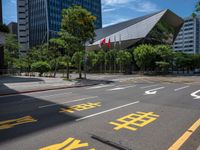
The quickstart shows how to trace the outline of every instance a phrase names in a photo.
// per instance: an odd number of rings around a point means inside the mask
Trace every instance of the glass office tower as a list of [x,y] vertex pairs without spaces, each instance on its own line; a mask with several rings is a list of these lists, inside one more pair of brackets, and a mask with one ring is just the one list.
[[19,40],[21,47],[21,52],[26,52],[30,46],[31,47],[36,46],[46,42],[51,38],[56,36],[56,34],[60,29],[61,25],[62,11],[64,8],[68,8],[71,6],[75,5],[79,5],[91,12],[93,15],[97,17],[97,20],[95,24],[97,29],[102,27],[101,1],[102,0],[33,0],[18,0],[18,19],[19,31],[18,29],[19,35]]

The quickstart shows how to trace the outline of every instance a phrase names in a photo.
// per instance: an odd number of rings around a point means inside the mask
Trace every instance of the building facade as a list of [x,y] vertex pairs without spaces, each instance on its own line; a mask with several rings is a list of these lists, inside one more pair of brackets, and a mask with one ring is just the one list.
[[189,54],[200,54],[200,16],[198,16],[194,18],[193,17],[189,17],[184,19],[184,24],[181,29],[173,45],[173,47],[174,51],[179,52],[183,52]]
[[103,40],[104,41],[109,42],[110,47],[116,49],[129,49],[137,46],[141,44],[168,44],[172,45],[183,24],[183,19],[171,11],[169,10],[164,10],[157,12],[144,16],[123,22],[113,25],[100,29],[95,30],[96,36],[93,43],[91,44],[88,43],[87,48],[89,50],[97,50],[101,48],[105,49],[109,48],[106,45],[102,47],[100,46]]
[[62,11],[64,8],[68,8],[73,5],[80,5],[85,8],[89,11],[95,16],[97,17],[96,26],[96,28],[101,28],[102,26],[101,2],[101,0],[48,0],[16,0],[18,1],[17,5],[18,11],[18,33],[19,43],[21,46],[21,52],[26,52],[29,47],[31,47],[39,45],[46,42],[51,38],[56,36],[56,33],[60,30],[61,24],[61,15]]
[[11,22],[7,25],[10,33],[16,35],[17,36],[18,35],[18,31],[17,26],[18,26],[16,22]]
[[[4,65],[4,49],[2,45],[1,38],[2,36],[0,32],[0,76],[2,74],[2,70]],[[2,0],[0,0],[0,24],[3,24],[2,15]]]

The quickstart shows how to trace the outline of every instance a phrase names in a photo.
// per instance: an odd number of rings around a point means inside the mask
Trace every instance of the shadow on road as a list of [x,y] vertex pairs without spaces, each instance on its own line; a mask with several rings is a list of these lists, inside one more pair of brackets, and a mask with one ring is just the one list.
[[[55,107],[41,108],[43,109],[38,108],[39,106],[56,104],[39,98],[34,98],[30,96],[22,95],[16,95],[18,96],[0,97],[0,143],[31,134],[52,128],[63,124],[70,123],[74,120],[79,118],[79,117],[71,114],[63,113],[59,113],[60,108],[66,108],[66,106],[59,105],[53,106]],[[11,92],[17,92],[10,89],[4,85],[4,82],[8,83],[9,82],[14,83],[15,81],[18,82],[29,82],[40,81],[40,79],[32,78],[34,79],[20,78],[19,80],[14,77],[14,78],[9,77],[10,81],[2,80],[0,81],[0,85],[1,89],[5,89]],[[12,120],[14,119],[19,119],[17,120]],[[6,122],[4,121],[9,121],[10,122]],[[27,118],[22,118],[25,117]]]

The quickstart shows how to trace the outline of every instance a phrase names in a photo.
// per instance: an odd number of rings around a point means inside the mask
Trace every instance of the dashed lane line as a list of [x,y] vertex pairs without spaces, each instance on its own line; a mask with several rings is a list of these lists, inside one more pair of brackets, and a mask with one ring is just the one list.
[[136,87],[136,85],[132,86],[128,86],[122,87],[118,87],[111,89],[106,90],[108,91],[112,91],[123,90],[124,89]]
[[153,85],[141,87],[139,88],[144,89],[153,87],[160,86],[158,84],[154,85]]
[[133,105],[140,103],[140,101],[136,101],[136,102],[131,103],[117,107],[107,110],[97,113],[90,115],[77,119],[75,120],[78,121],[79,121],[94,117],[99,115],[104,114],[108,112],[109,112],[119,109]]
[[191,87],[189,86],[186,86],[182,87],[179,88],[173,90],[175,91],[178,91]]
[[61,103],[53,104],[41,106],[37,107],[40,109],[44,108],[51,107],[64,104],[76,102],[82,101],[90,99],[98,98],[98,96],[93,96],[95,97],[90,97],[79,99],[74,100]]

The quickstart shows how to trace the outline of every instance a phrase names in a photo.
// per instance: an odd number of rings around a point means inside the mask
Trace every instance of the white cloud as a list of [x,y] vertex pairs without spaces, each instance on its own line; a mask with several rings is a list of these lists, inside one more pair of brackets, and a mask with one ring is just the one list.
[[143,12],[148,13],[153,12],[158,10],[158,8],[156,4],[152,3],[149,1],[140,1],[140,2],[134,5],[129,7],[130,8],[135,11],[139,12]]
[[116,10],[116,8],[105,8],[104,10],[103,8],[103,13],[111,12]]
[[132,15],[125,16],[125,14],[131,13],[132,14],[137,13],[142,13],[142,15],[154,12],[159,10],[158,6],[150,0],[102,0],[102,9],[104,20],[104,27],[107,26],[115,24],[126,20],[131,19],[131,17]]
[[102,4],[105,5],[113,6],[116,5],[126,4],[132,2],[136,0],[102,0]]
[[102,4],[103,12],[108,12],[113,11],[117,9],[123,8],[125,7],[133,10],[137,12],[152,12],[158,10],[158,9],[157,5],[149,0],[102,0]]

